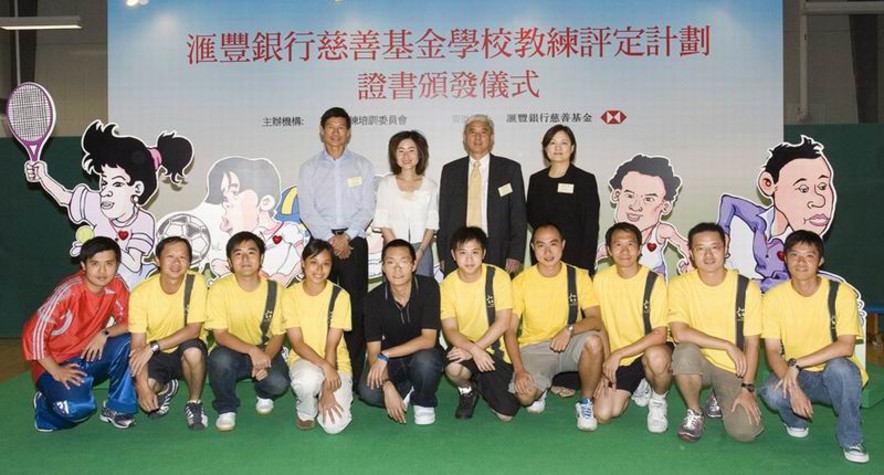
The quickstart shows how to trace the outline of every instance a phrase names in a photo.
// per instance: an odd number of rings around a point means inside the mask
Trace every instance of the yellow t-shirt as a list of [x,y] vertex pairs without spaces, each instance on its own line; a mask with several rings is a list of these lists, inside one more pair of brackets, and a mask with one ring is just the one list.
[[[349,294],[342,288],[336,300],[330,326],[328,320],[328,307],[334,285],[328,282],[322,292],[315,296],[308,295],[303,288],[303,283],[298,283],[285,290],[283,298],[283,328],[300,328],[305,343],[317,353],[320,357],[325,358],[325,350],[329,326],[347,331],[351,331],[351,306]],[[352,376],[351,362],[343,336],[337,346],[337,367],[339,371]],[[301,358],[295,351],[289,351],[289,365]]]
[[[614,265],[597,273],[594,280],[595,289],[601,303],[601,314],[608,336],[612,352],[632,344],[644,337],[645,333],[642,312],[644,294],[649,268],[641,265],[638,274],[628,279],[620,277]],[[654,283],[650,298],[650,317],[651,329],[667,326],[668,300],[665,278],[659,275]],[[627,366],[642,355],[637,355],[621,360],[621,366]]]
[[[480,339],[489,329],[485,301],[485,286],[487,269],[492,266],[483,263],[481,277],[472,283],[465,283],[459,277],[456,271],[449,274],[443,281],[440,287],[441,299],[441,320],[456,318],[459,332],[474,342]],[[507,273],[502,269],[496,267],[493,282],[493,296],[496,311],[513,308],[511,281]],[[505,346],[503,336],[499,340],[499,345],[505,361],[510,362]],[[493,353],[490,345],[485,351]]]
[[[519,338],[520,347],[551,340],[561,329],[567,325],[569,309],[569,298],[566,266],[563,264],[558,274],[553,277],[544,277],[534,265],[520,274],[513,280],[512,288],[513,298],[513,313],[521,318],[521,332]],[[599,305],[599,299],[587,271],[579,268],[575,268],[577,299],[577,321],[583,318],[582,309]]]
[[[725,280],[717,286],[709,286],[702,282],[696,270],[674,278],[669,285],[669,322],[683,322],[702,333],[736,343],[735,309],[738,273],[728,269]],[[761,292],[757,283],[750,280],[746,294],[743,333],[744,337],[760,335],[762,330],[761,301]],[[735,365],[724,350],[701,348],[702,353],[713,365],[728,371],[736,371]]]
[[[184,319],[184,295],[186,285],[184,279],[175,294],[168,294],[162,290],[159,274],[155,274],[137,285],[131,293],[129,303],[129,332],[134,333],[145,333],[147,342],[162,339],[174,334],[185,326]],[[201,274],[191,271],[187,273],[194,276],[187,318],[187,323],[203,323],[206,319],[206,309],[207,287],[205,279]],[[203,327],[199,337],[206,342],[207,330]],[[167,353],[173,353],[177,347],[162,350]]]
[[[763,300],[763,338],[781,339],[785,354],[784,359],[798,358],[811,354],[832,343],[828,307],[828,294],[831,282],[828,278],[821,278],[821,284],[815,293],[809,297],[802,296],[793,288],[790,281],[783,282],[768,291]],[[862,336],[857,304],[857,295],[848,285],[841,283],[838,289],[835,304],[836,323],[835,328],[837,336],[848,335]],[[853,354],[849,359],[860,369],[864,386],[868,380],[868,374]],[[825,367],[825,363],[804,369],[808,371],[822,371]]]
[[[247,344],[258,345],[262,344],[261,325],[265,310],[268,288],[267,279],[262,278],[258,288],[250,292],[243,290],[236,281],[234,274],[228,274],[215,282],[208,291],[207,304],[207,319],[204,327],[209,330],[224,329]],[[281,300],[285,289],[278,285],[274,311],[269,327],[268,336],[281,335],[285,333],[285,328],[282,324],[282,317]]]

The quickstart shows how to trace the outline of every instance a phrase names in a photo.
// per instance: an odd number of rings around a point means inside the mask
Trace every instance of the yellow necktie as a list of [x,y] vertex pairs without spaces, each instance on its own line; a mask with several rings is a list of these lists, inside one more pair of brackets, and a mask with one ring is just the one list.
[[482,174],[480,168],[480,162],[475,159],[472,163],[472,168],[470,176],[468,191],[467,215],[466,224],[469,226],[482,227]]

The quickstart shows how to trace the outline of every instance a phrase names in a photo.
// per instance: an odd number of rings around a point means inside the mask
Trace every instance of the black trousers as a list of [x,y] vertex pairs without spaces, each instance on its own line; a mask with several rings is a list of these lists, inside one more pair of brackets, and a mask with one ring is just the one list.
[[354,390],[361,376],[364,366],[366,349],[364,319],[363,313],[364,301],[368,291],[368,247],[366,239],[362,237],[350,239],[351,253],[347,259],[340,259],[333,255],[333,266],[330,279],[348,292],[351,302],[351,320],[352,330],[344,334],[345,339],[350,357],[353,372]]

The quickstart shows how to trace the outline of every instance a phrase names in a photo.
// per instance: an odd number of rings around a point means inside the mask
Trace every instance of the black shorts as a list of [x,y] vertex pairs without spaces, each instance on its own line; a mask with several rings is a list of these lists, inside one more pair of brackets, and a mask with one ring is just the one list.
[[521,405],[513,393],[509,392],[509,385],[512,380],[513,374],[512,366],[501,358],[491,355],[495,366],[495,371],[483,372],[478,369],[473,358],[459,363],[471,372],[471,377],[476,389],[482,397],[495,412],[505,416],[515,416]]
[[193,339],[182,342],[172,353],[159,352],[155,353],[150,359],[148,363],[148,377],[163,385],[174,379],[181,379],[183,376],[182,359],[184,351],[190,348],[197,348],[201,350],[204,361],[207,355],[207,349],[205,343],[199,339]]
[[[635,359],[629,366],[620,366],[616,373],[616,389],[626,391],[631,394],[636,390],[645,376],[645,372],[642,360],[643,354]],[[671,351],[674,347],[672,342],[665,342]]]

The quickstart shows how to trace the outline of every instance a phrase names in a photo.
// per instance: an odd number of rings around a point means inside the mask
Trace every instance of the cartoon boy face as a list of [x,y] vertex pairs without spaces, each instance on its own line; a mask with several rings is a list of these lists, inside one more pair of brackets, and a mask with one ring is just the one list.
[[643,232],[658,224],[662,216],[671,210],[671,202],[665,200],[666,193],[665,184],[659,176],[648,175],[635,171],[630,171],[622,178],[622,187],[613,191],[611,201],[616,205],[615,222],[628,222],[636,226]]
[[257,227],[259,215],[259,201],[256,191],[249,189],[241,189],[239,177],[233,173],[226,173],[223,177],[221,183],[221,189],[223,197],[222,206],[224,211],[221,224],[221,230],[231,234],[241,231],[251,231]]
[[130,178],[127,172],[121,167],[106,166],[101,169],[100,178],[100,204],[102,213],[109,219],[128,219],[132,214],[136,206],[136,198],[140,197],[144,190],[143,182],[139,181],[129,184]]
[[780,170],[779,179],[776,183],[768,172],[762,172],[759,178],[759,189],[767,196],[771,197],[779,218],[784,218],[793,230],[809,230],[823,236],[831,224],[835,207],[836,193],[832,183],[832,169],[824,155],[813,159],[796,159],[789,162]]

